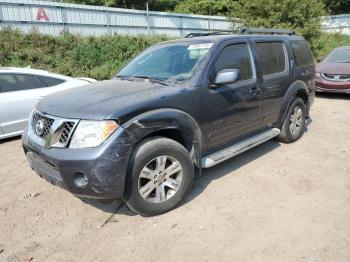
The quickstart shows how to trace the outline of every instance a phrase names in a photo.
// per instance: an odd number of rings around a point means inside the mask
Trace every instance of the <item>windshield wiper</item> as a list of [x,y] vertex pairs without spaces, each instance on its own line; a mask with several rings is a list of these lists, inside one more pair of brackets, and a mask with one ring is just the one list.
[[146,76],[132,75],[118,75],[113,78],[120,78],[121,80],[125,80],[132,81],[134,79],[146,79],[153,83],[156,83],[161,84],[166,86],[170,86],[166,82],[157,78],[150,77]]
[[168,84],[164,81],[156,78],[145,76],[141,76],[135,75],[137,76],[132,76],[129,78],[135,78],[146,79],[152,82],[152,83],[156,83],[161,84],[166,86],[170,85]]

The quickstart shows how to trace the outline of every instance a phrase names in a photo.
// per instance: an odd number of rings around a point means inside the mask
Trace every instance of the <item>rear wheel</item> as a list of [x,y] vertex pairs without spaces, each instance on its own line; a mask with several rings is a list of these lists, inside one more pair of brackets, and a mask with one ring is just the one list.
[[301,98],[295,97],[289,109],[281,129],[281,133],[280,134],[277,138],[279,141],[287,143],[291,143],[298,140],[303,134],[305,130],[306,107],[304,102]]
[[175,207],[184,196],[191,186],[193,179],[194,169],[192,161],[186,149],[180,144],[170,139],[164,138],[154,138],[143,141],[135,150],[130,163],[126,186],[125,201],[129,208],[138,213],[145,216],[156,215],[166,212]]

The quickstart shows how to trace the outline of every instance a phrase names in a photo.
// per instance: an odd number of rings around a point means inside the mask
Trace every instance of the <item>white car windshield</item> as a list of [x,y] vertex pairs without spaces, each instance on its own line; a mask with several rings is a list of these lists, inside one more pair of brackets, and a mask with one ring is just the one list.
[[196,44],[190,43],[182,43],[162,44],[151,47],[139,55],[134,59],[118,73],[116,77],[133,79],[136,78],[144,78],[154,80],[162,81],[167,84],[175,84],[187,80],[191,78],[195,69],[200,63],[208,52],[213,43],[200,43]]

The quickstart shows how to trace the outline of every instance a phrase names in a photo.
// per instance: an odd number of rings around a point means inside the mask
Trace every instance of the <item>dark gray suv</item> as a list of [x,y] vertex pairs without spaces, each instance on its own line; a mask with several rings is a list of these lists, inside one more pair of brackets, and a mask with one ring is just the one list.
[[51,95],[41,100],[32,112],[27,128],[22,137],[25,154],[31,166],[39,175],[53,184],[63,187],[78,196],[106,199],[122,198],[131,209],[143,215],[157,215],[174,208],[190,189],[196,170],[199,175],[202,169],[211,167],[272,138],[288,143],[298,140],[303,134],[310,107],[314,100],[315,88],[315,70],[313,58],[308,43],[301,37],[290,34],[238,34],[234,35],[193,35],[188,38],[161,43],[150,47],[121,69],[114,79]]

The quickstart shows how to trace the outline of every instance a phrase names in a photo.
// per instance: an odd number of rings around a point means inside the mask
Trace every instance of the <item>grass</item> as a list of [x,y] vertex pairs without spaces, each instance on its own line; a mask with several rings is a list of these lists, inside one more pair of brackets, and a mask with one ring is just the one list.
[[55,37],[34,32],[28,34],[24,34],[17,30],[5,29],[0,32],[0,65],[22,67],[30,66],[34,68],[42,69],[75,77],[81,76],[90,77],[101,80],[111,78],[116,72],[120,68],[137,54],[149,46],[155,43],[166,40],[165,36],[125,36],[117,35],[113,36],[91,37],[83,37],[70,34],[64,34]]
[[[95,37],[83,37],[70,34],[64,34],[57,36],[44,35],[34,31],[28,34],[24,34],[17,30],[8,29],[0,30],[0,66],[31,67],[50,71],[76,77],[82,76],[95,78],[99,80],[111,78],[118,70],[140,52],[152,44],[168,39],[164,36],[125,36],[119,35]],[[313,52],[316,58],[323,57],[336,47],[344,45],[350,45],[350,36],[336,34],[322,33],[316,43]]]

